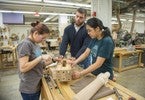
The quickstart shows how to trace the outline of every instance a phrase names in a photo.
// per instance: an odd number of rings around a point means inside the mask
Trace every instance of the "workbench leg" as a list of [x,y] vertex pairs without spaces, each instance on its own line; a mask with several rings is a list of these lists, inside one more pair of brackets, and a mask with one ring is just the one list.
[[141,66],[141,61],[142,53],[137,54],[139,55],[139,61],[138,62],[140,68]]
[[122,62],[122,56],[123,55],[119,54],[119,63],[118,72],[120,73],[121,72]]

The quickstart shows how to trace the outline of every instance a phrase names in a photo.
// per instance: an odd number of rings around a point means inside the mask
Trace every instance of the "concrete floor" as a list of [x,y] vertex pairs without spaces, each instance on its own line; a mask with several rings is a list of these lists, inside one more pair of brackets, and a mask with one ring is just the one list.
[[[18,74],[17,72],[17,68],[13,68],[15,69],[11,69],[7,70],[9,69],[0,70],[0,100],[22,100],[22,99],[18,90],[19,80]],[[144,71],[145,73],[145,68],[137,68],[129,70],[119,73],[115,72],[115,77],[116,75],[117,81],[115,81],[119,84],[120,84],[125,87],[132,91],[133,91],[138,94],[144,97],[145,97],[145,76]]]
[[9,69],[0,70],[0,100],[22,100],[22,99],[19,92],[18,87],[19,89],[19,79],[18,75],[17,70],[16,68],[12,69],[7,70]]
[[137,68],[129,70],[119,73],[115,72],[116,78],[117,76],[117,80],[116,82],[121,85],[134,92],[144,97],[145,97],[145,67],[141,68]]

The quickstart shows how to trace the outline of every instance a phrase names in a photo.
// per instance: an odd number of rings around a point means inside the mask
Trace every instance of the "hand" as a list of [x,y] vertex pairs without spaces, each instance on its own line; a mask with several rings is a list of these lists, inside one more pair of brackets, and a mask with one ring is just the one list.
[[70,57],[72,58],[67,58],[73,61],[77,59],[74,57]]
[[45,54],[41,56],[43,61],[44,59],[45,61],[50,60],[51,62],[52,57],[50,55],[46,54]]
[[76,59],[75,61],[73,60],[68,60],[68,62],[66,63],[68,63],[73,67],[77,65]]
[[60,62],[63,58],[63,56],[62,55],[52,58],[56,61]]
[[[67,59],[67,63],[71,65],[71,67],[74,63],[76,59],[77,58],[72,57]],[[75,65],[76,65],[76,64],[75,63]]]
[[52,63],[52,60],[43,60],[46,66]]
[[81,73],[82,72],[76,71],[72,74],[72,78],[75,79],[77,79],[81,77],[82,76]]

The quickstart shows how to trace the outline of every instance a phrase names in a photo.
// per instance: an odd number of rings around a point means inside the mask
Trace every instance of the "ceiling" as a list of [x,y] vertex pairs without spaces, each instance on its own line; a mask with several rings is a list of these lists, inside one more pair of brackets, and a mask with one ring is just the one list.
[[[86,7],[83,7],[87,9],[88,13],[89,16],[90,14],[91,4],[91,0],[22,0],[24,1],[16,0],[0,0],[0,10],[3,11],[23,11],[25,17],[25,21],[26,23],[31,22],[33,22],[37,20],[42,21],[46,20],[47,17],[49,22],[49,23],[53,23],[58,21],[58,14],[70,14],[71,17],[75,12],[77,10],[75,9],[79,7],[74,5],[80,4],[84,4]],[[145,21],[145,0],[112,0],[113,10],[112,8],[112,13],[115,18],[115,10],[117,6],[120,10],[121,19],[122,18],[132,19],[133,9],[137,10],[137,19],[140,20]],[[62,2],[66,3],[69,2],[73,3],[73,4],[69,6],[67,5],[61,4]],[[48,1],[58,1],[55,4]],[[38,12],[41,15],[39,16],[35,16],[33,15],[37,15]],[[85,5],[89,5],[89,7],[88,7]]]

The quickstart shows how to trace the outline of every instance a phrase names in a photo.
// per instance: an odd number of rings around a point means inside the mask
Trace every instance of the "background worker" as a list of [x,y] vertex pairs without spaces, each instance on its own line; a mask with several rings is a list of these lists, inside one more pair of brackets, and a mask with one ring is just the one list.
[[18,57],[19,75],[20,81],[19,90],[21,93],[21,97],[22,95],[23,100],[39,100],[41,87],[41,80],[43,73],[43,67],[44,67],[49,64],[52,63],[52,58],[48,55],[42,55],[40,47],[38,44],[39,43],[45,40],[46,36],[47,38],[49,34],[49,30],[47,26],[38,22],[36,23],[32,23],[33,28],[31,28],[31,32],[29,36],[20,43],[17,48],[18,53]]
[[[75,15],[74,21],[75,22],[65,28],[64,33],[62,39],[62,40],[59,51],[60,55],[65,56],[65,55],[68,45],[70,46],[70,50],[71,56],[75,59],[79,57],[86,49],[89,44],[91,39],[87,33],[85,22],[86,18],[87,12],[86,10],[82,8],[78,8]],[[84,61],[79,63],[80,66],[84,68],[85,68],[91,64],[91,58],[89,57],[84,60]]]
[[110,72],[110,77],[109,77],[112,81],[113,77],[113,66],[112,62],[113,54],[115,46],[112,38],[111,35],[110,31],[108,27],[104,27],[104,26],[101,20],[97,18],[90,18],[87,22],[86,28],[87,28],[89,36],[93,39],[92,40],[90,44],[84,53],[74,61],[72,62],[72,66],[73,66],[84,60],[86,58],[91,54],[92,56],[92,63],[88,68],[83,70],[84,71],[79,72],[79,71],[74,72],[73,77],[74,78],[79,78],[83,75],[90,73],[90,72],[94,74],[95,75],[97,75],[101,73]]

